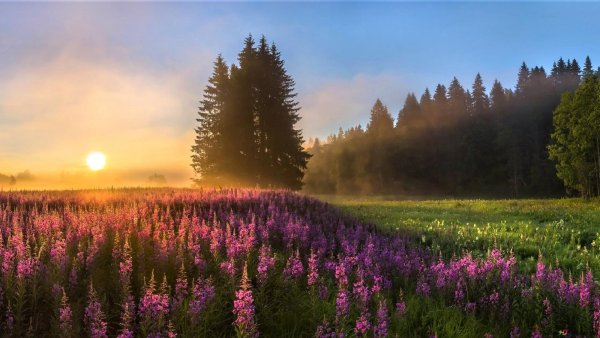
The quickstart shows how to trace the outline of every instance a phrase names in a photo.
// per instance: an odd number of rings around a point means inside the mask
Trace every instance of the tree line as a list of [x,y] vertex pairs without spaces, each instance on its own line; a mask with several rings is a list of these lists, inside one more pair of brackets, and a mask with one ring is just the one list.
[[228,66],[220,54],[215,61],[213,72],[205,89],[199,108],[195,141],[192,147],[192,167],[196,174],[194,181],[199,185],[280,187],[299,189],[302,185],[302,179],[309,156],[303,146],[304,141],[301,131],[294,126],[300,120],[298,103],[295,99],[294,82],[291,76],[287,74],[281,54],[274,43],[269,44],[264,36],[256,43],[251,35],[245,39],[243,50],[238,55],[238,64]]
[[[501,196],[550,196],[563,194],[565,186],[573,188],[573,184],[561,181],[563,177],[577,175],[561,169],[556,163],[560,152],[550,145],[553,139],[564,148],[566,144],[571,144],[573,139],[558,133],[553,134],[553,112],[559,104],[563,94],[575,91],[582,80],[596,78],[598,71],[593,70],[591,60],[587,57],[582,69],[576,59],[565,61],[562,57],[554,63],[549,75],[541,66],[529,67],[523,62],[518,73],[515,89],[504,88],[498,80],[494,82],[490,91],[485,88],[481,75],[477,74],[471,87],[466,89],[455,77],[448,86],[439,83],[432,94],[427,88],[419,98],[413,93],[408,94],[403,107],[395,120],[385,105],[378,98],[371,111],[370,120],[365,129],[359,125],[330,136],[323,143],[317,138],[308,150],[312,155],[305,177],[305,188],[308,192],[355,194],[415,194]],[[593,156],[588,154],[581,166],[594,166]],[[600,140],[591,138],[585,147],[592,150]],[[577,100],[578,95],[566,94],[567,99]],[[585,109],[581,109],[581,116],[586,114]],[[599,184],[600,174],[596,168]],[[594,176],[585,172],[590,179]],[[561,144],[561,137],[567,137]]]

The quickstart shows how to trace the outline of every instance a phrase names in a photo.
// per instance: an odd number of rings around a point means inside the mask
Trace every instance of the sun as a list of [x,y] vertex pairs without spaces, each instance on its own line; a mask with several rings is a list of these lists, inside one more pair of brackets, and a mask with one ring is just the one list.
[[92,152],[87,156],[86,163],[89,168],[93,171],[97,171],[101,170],[105,167],[106,161],[106,157],[103,153],[99,152]]

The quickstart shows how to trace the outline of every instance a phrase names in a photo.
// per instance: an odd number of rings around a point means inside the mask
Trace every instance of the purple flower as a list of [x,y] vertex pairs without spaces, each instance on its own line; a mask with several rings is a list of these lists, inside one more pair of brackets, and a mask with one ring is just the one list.
[[548,298],[545,298],[543,301],[544,312],[546,316],[548,318],[552,316],[552,305]]
[[388,313],[386,302],[382,299],[379,299],[379,305],[377,311],[377,321],[375,326],[373,329],[373,333],[374,337],[379,338],[387,337],[388,333],[388,328],[389,324]]
[[336,316],[337,318],[341,318],[345,317],[348,313],[350,304],[349,303],[347,291],[343,288],[344,287],[340,288],[337,294],[336,301]]
[[304,272],[304,268],[302,263],[300,259],[299,250],[300,249],[296,249],[295,253],[290,256],[284,269],[284,275],[288,278],[294,279],[302,276]]
[[238,336],[249,337],[257,337],[259,334],[254,318],[255,312],[254,303],[251,286],[248,278],[247,267],[247,262],[244,267],[240,289],[236,293],[236,298],[234,301],[234,307],[233,312],[236,317],[234,323]]
[[406,308],[407,310],[406,304],[404,300],[404,294],[402,290],[402,288],[399,293],[399,297],[397,302],[396,305],[396,313],[400,316],[404,315],[406,312]]
[[355,323],[354,333],[358,336],[366,336],[371,327],[371,325],[369,321],[369,317],[368,312],[364,311],[363,311],[359,317],[357,319]]
[[102,312],[101,305],[98,301],[97,296],[92,284],[90,284],[89,292],[88,297],[88,304],[85,309],[84,314],[84,321],[87,332],[89,337],[96,338],[107,338],[107,324],[104,319],[104,313]]
[[307,284],[310,286],[315,285],[319,277],[318,264],[318,258],[316,254],[315,253],[313,248],[311,248],[310,253],[310,255],[308,261],[308,273]]
[[61,304],[59,310],[59,328],[62,336],[70,336],[72,332],[72,311],[68,301],[68,298],[63,288],[62,293]]
[[416,289],[416,293],[423,296],[428,297],[430,294],[430,288],[429,284],[422,279],[420,279],[417,283]]
[[215,288],[213,284],[211,279],[207,279],[199,278],[195,284],[193,290],[189,308],[190,313],[194,319],[198,317],[207,304],[214,299],[215,295]]
[[258,274],[257,273],[257,278],[260,283],[262,283],[267,280],[268,275],[268,271],[274,267],[275,260],[272,256],[271,247],[267,245],[263,245],[260,250],[259,254],[257,270]]
[[510,334],[510,338],[519,338],[521,334],[520,335],[520,331],[519,327],[515,326],[511,329]]
[[175,296],[173,300],[173,309],[178,309],[183,303],[187,297],[189,292],[188,289],[188,283],[187,276],[183,262],[182,263],[176,280],[175,291]]
[[353,288],[353,292],[355,296],[359,301],[360,305],[363,307],[367,307],[369,300],[370,294],[369,289],[365,284],[363,275],[362,271],[358,271],[358,280],[354,283]]

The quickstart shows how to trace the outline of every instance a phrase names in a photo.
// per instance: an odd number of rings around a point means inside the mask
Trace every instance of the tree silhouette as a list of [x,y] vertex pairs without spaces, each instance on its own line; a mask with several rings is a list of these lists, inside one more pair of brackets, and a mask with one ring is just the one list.
[[200,108],[195,143],[192,147],[192,166],[197,176],[194,181],[199,184],[207,184],[287,187],[293,189],[301,189],[302,180],[309,156],[302,146],[304,142],[301,131],[295,127],[300,119],[298,103],[295,101],[294,82],[285,69],[283,60],[275,44],[269,45],[263,35],[257,47],[253,38],[250,34],[245,40],[243,49],[238,55],[238,64],[228,68],[220,55],[217,59],[213,73],[206,88]]

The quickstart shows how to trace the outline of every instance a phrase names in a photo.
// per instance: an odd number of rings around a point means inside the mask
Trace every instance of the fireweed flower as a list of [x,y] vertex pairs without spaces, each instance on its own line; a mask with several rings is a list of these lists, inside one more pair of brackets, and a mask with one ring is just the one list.
[[387,306],[385,300],[380,299],[377,311],[377,321],[375,326],[373,329],[373,333],[374,337],[379,338],[387,337],[388,333],[388,329],[389,323]]
[[152,271],[151,277],[149,283],[144,292],[143,296],[140,298],[138,308],[138,314],[140,318],[140,325],[143,332],[149,334],[161,331],[166,323],[165,322],[165,318],[167,317],[169,310],[169,298],[168,294],[164,294],[165,289],[161,291],[164,293],[157,293],[155,289],[154,272]]
[[59,310],[59,329],[62,337],[66,337],[71,336],[72,332],[72,311],[68,301],[68,298],[63,288],[62,291],[62,295],[61,302]]
[[318,267],[318,258],[313,248],[311,248],[310,253],[310,255],[308,261],[308,272],[307,285],[312,286],[316,284],[318,280],[319,276]]
[[122,310],[121,321],[121,328],[117,337],[118,338],[133,338],[134,334],[131,327],[133,318],[135,315],[135,308],[134,301],[132,296],[128,296],[126,300],[124,301]]
[[104,319],[105,317],[103,313],[95,291],[92,284],[90,284],[89,292],[88,297],[88,303],[85,309],[84,314],[84,321],[87,332],[89,337],[96,338],[107,338],[107,324]]
[[176,278],[175,292],[175,296],[173,302],[172,308],[177,309],[181,306],[187,297],[189,292],[188,291],[188,281],[187,276],[183,262],[182,262],[181,266],[179,270],[177,280]]
[[596,296],[594,299],[594,304],[593,321],[593,325],[596,335],[597,338],[600,338],[600,297]]
[[301,277],[304,272],[304,268],[302,263],[300,259],[299,250],[300,249],[296,249],[295,253],[289,257],[288,261],[284,270],[284,274],[287,278],[291,279],[295,279]]
[[214,299],[215,295],[215,288],[213,284],[211,279],[198,278],[194,286],[192,291],[192,295],[189,307],[189,311],[193,319],[197,319],[201,313],[208,303]]
[[545,298],[543,301],[544,313],[548,319],[549,318],[552,316],[552,305],[548,298]]
[[397,302],[396,305],[396,313],[401,316],[405,314],[406,312],[406,304],[404,300],[404,294],[402,289],[400,289],[399,293],[399,297]]
[[234,324],[236,331],[238,337],[258,337],[258,330],[255,322],[254,315],[255,309],[251,286],[248,276],[247,269],[247,264],[246,262],[243,272],[240,289],[236,293],[236,298],[234,301],[234,308],[233,312],[236,317]]
[[127,237],[124,244],[123,252],[121,256],[123,256],[122,260],[119,264],[119,274],[122,286],[124,290],[128,289],[131,279],[131,275],[133,266],[132,262],[131,249]]
[[340,287],[337,294],[336,299],[336,318],[340,319],[345,317],[348,314],[350,305],[349,302],[348,298],[348,294],[344,287]]
[[272,256],[271,250],[270,246],[262,244],[259,254],[257,270],[257,278],[260,283],[264,283],[268,276],[268,271],[274,267],[275,260]]
[[367,307],[369,300],[370,294],[369,289],[365,284],[363,274],[361,270],[357,271],[358,276],[358,280],[354,283],[353,288],[353,292],[355,296],[359,301],[360,305],[363,307]]
[[510,338],[520,338],[520,336],[521,336],[519,327],[515,326],[514,325],[510,332]]
[[357,319],[355,323],[354,333],[358,336],[366,336],[371,327],[371,325],[369,321],[369,315],[367,311],[363,311],[359,317]]
[[338,337],[335,331],[333,330],[328,322],[324,320],[323,323],[318,326],[315,334],[315,338],[336,338]]

